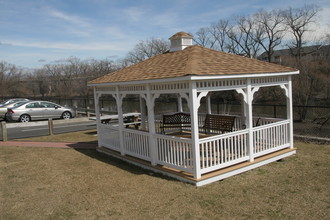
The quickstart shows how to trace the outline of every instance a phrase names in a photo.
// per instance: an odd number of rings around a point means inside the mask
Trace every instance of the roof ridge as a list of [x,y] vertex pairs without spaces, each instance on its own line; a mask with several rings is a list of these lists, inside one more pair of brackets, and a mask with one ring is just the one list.
[[145,59],[137,63],[135,63],[126,67],[124,67],[115,71],[112,72],[99,77],[89,82],[89,83],[93,84],[95,80],[96,82],[96,83],[104,78],[106,79],[108,76],[109,75],[116,73],[119,71],[124,70],[122,69],[126,69],[128,70],[137,66],[143,65],[146,62],[153,59],[158,56],[168,53],[169,52],[163,52],[165,53],[158,54]]
[[195,46],[196,45],[193,45],[188,47],[183,50],[186,54],[187,52],[187,60],[185,68],[185,71],[184,71],[186,75],[193,75],[194,64],[193,60],[195,56],[194,57],[194,53],[190,52]]

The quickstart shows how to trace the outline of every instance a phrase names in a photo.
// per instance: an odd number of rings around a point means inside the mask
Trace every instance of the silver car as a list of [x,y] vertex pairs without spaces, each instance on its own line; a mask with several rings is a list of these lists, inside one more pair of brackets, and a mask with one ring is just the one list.
[[1,119],[6,119],[6,117],[7,109],[10,108],[17,106],[24,102],[27,102],[25,101],[13,101],[15,102],[10,102],[6,104],[2,105],[0,105],[0,119],[3,118]]
[[17,106],[12,108],[8,108],[7,115],[7,119],[13,121],[30,122],[28,121],[34,120],[38,120],[52,118],[58,118],[69,119],[73,117],[75,117],[75,112],[73,109],[61,106],[57,104],[45,101],[29,101],[27,102],[21,103],[21,104]]
[[14,102],[23,101],[29,101],[29,99],[23,98],[16,98],[12,99],[9,99],[4,101],[0,103],[0,105],[4,105],[9,104]]

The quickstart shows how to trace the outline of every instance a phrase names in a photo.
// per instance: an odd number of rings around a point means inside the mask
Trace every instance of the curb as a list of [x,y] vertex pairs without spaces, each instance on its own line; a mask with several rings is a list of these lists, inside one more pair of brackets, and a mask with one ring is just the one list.
[[[20,122],[14,123],[6,123],[6,127],[8,128],[25,127],[31,127],[35,126],[48,125],[48,121],[47,120],[45,121],[29,122],[25,123],[18,123]],[[74,123],[90,121],[90,119],[86,117],[82,118],[75,118],[64,120],[63,119],[57,120],[53,120],[53,124],[55,125],[57,124]]]
[[321,144],[329,144],[330,142],[330,138],[316,137],[312,136],[298,135],[294,135],[294,139],[298,140],[299,141],[311,142],[315,142]]
[[71,149],[69,148],[78,149],[97,149],[95,148],[99,145],[97,143],[93,143],[75,142],[33,142],[25,141],[27,142],[17,141],[8,141],[6,142],[0,142],[0,147],[33,147],[52,148],[62,148]]

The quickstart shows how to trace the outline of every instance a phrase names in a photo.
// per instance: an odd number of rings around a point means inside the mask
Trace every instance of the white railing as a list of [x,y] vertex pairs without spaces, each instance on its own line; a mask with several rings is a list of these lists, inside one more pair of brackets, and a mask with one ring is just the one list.
[[99,137],[100,145],[104,146],[111,149],[119,151],[120,149],[120,145],[119,130],[118,126],[116,127],[111,125],[105,124],[100,124],[99,131],[100,132]]
[[[123,150],[125,154],[151,162],[151,156],[150,147],[155,147],[155,163],[183,171],[193,173],[196,165],[199,166],[202,174],[217,170],[249,160],[250,158],[248,146],[248,129],[240,130],[232,132],[199,139],[198,143],[200,155],[200,160],[195,166],[193,157],[192,140],[189,138],[184,138],[166,135],[154,134],[155,146],[150,146],[150,134],[143,131],[123,128]],[[290,147],[289,120],[273,119],[267,119],[263,118],[258,120],[262,125],[253,128],[253,153],[252,158],[261,156],[286,148]],[[119,128],[118,126],[100,124],[100,144],[113,150],[120,151]],[[240,126],[241,118],[237,117],[237,126]],[[203,120],[203,116],[200,116],[199,123]]]
[[272,118],[258,117],[253,117],[253,126],[255,127],[269,124],[285,120],[285,119],[276,118]]
[[149,147],[149,133],[142,131],[130,129],[123,129],[124,149],[124,153],[135,157],[149,161],[151,160],[150,156]]
[[234,132],[215,136],[207,138],[200,139],[199,142],[201,162],[200,162],[202,174],[222,168],[245,161],[249,159],[248,154],[247,143],[247,138],[248,130],[242,130]]
[[289,139],[289,120],[285,120],[283,121],[276,122],[269,124],[268,124],[253,128],[253,133],[254,141],[253,139],[254,152],[254,156],[256,157],[270,153],[281,149],[289,147],[290,140]]
[[243,118],[244,117],[240,116],[237,115],[235,119],[233,129],[234,131],[238,131],[246,128],[244,128],[245,121],[244,123]]
[[156,140],[157,152],[157,158],[156,163],[167,166],[173,168],[191,173],[193,170],[193,157],[192,140],[190,139],[182,138],[171,136],[159,135],[155,135]]

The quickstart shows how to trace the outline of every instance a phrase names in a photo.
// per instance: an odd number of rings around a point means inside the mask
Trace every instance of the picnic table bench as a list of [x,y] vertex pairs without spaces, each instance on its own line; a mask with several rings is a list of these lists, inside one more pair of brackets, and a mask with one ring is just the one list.
[[[130,125],[134,125],[136,129],[137,128],[141,123],[139,120],[139,118],[141,114],[139,113],[125,113],[124,115],[123,113],[124,125],[124,126],[129,127]],[[102,115],[104,116],[100,116],[100,119],[101,123],[105,124],[109,124],[110,122],[114,122],[118,120],[118,115]],[[88,119],[95,120],[96,120],[96,117],[91,117]]]

